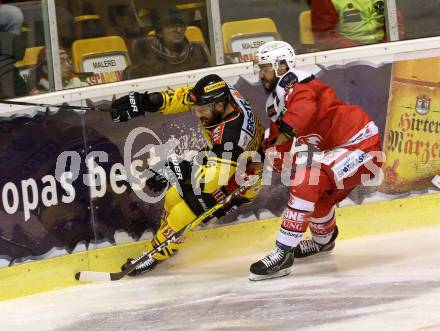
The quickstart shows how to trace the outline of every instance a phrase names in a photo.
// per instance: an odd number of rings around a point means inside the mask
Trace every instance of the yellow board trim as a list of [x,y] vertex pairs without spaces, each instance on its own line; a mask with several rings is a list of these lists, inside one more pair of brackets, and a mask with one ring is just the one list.
[[[80,284],[74,278],[74,274],[79,270],[117,271],[126,259],[137,255],[145,249],[145,242],[137,242],[68,255],[64,256],[0,269],[0,300],[4,300]],[[408,230],[424,227],[440,226],[440,194],[432,194],[424,196],[387,201],[364,205],[341,208],[336,210],[338,226],[340,231],[339,240],[384,233]],[[194,263],[199,263],[207,260],[254,253],[264,251],[272,248],[279,228],[279,218],[263,220],[243,223],[192,232],[187,240],[186,247],[180,251],[179,256],[170,260],[173,266]]]

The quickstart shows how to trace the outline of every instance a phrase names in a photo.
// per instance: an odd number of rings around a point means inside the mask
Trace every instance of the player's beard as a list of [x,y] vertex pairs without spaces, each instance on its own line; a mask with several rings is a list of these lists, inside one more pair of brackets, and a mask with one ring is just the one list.
[[211,116],[209,118],[204,116],[200,117],[200,120],[202,124],[204,127],[208,127],[219,124],[220,123],[223,121],[223,117],[221,113],[216,111],[213,111]]
[[279,79],[279,77],[275,77],[270,80],[268,80],[263,78],[262,77],[261,82],[264,88],[267,92],[271,92],[275,91],[275,89],[278,83]]

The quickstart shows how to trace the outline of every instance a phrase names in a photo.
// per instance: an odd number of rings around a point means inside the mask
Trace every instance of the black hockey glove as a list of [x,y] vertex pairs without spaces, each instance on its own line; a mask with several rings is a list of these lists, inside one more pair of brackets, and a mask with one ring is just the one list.
[[192,173],[192,162],[178,158],[171,158],[167,163],[167,167],[171,172],[170,177],[170,181],[174,184],[178,185],[182,191],[192,191],[191,177]]
[[165,177],[158,173],[154,171],[154,175],[146,181],[146,185],[155,193],[161,192],[162,191],[166,188],[168,184],[168,180]]
[[172,159],[165,163],[165,168],[159,169],[154,169],[150,168],[149,170],[155,174],[146,181],[146,185],[155,193],[160,192],[167,187],[168,183],[178,186],[180,190],[185,191],[192,190],[191,181],[191,162],[177,158],[174,158],[174,163]]
[[129,120],[134,117],[144,115],[145,111],[148,110],[148,106],[149,100],[147,92],[145,94],[136,92],[131,92],[127,95],[117,99],[112,103],[111,108],[111,115],[113,122],[124,122]]

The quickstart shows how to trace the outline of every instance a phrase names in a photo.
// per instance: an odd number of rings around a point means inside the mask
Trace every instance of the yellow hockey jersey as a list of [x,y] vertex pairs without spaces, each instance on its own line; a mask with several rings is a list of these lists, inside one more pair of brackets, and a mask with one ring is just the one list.
[[[239,161],[244,160],[248,161],[249,158],[239,158],[244,151],[260,153],[262,163],[262,151],[261,144],[264,134],[264,128],[261,121],[255,111],[234,87],[229,87],[232,97],[230,101],[233,106],[235,111],[227,115],[222,122],[208,126],[201,125],[205,139],[210,147],[210,152],[207,156],[207,161],[199,167],[195,173],[195,183],[206,193],[211,193],[228,183],[230,177],[234,175]],[[171,89],[160,92],[162,96],[163,102],[159,109],[162,114],[172,114],[189,111],[193,103],[190,97],[190,93],[191,87],[179,87],[174,90]]]

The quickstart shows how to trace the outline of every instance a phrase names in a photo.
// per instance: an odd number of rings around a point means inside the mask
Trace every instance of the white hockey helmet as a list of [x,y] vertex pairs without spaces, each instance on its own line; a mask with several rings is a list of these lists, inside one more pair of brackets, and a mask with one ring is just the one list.
[[278,68],[281,61],[285,61],[290,69],[294,69],[296,61],[296,57],[295,52],[292,46],[286,42],[282,41],[271,41],[264,44],[258,48],[255,55],[254,68],[256,74],[259,70],[259,65],[271,64],[277,76],[278,76]]

